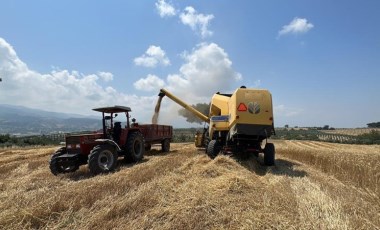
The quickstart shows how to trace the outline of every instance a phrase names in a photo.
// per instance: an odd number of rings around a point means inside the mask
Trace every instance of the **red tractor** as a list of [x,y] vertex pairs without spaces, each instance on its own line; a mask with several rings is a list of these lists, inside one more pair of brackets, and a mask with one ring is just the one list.
[[[95,111],[102,112],[102,125],[103,127],[101,131],[88,134],[72,135],[66,135],[66,146],[58,149],[52,156],[50,162],[50,170],[55,175],[62,173],[67,173],[76,171],[82,165],[87,164],[91,173],[95,174],[104,173],[112,171],[116,168],[118,157],[123,156],[126,160],[137,162],[142,160],[146,150],[150,150],[152,144],[161,144],[163,152],[169,152],[173,131],[172,126],[160,125],[153,124],[139,125],[135,119],[129,120],[131,108],[122,106],[114,106],[92,109]],[[126,117],[126,123],[124,128],[119,121],[113,121],[119,113],[125,113]]]

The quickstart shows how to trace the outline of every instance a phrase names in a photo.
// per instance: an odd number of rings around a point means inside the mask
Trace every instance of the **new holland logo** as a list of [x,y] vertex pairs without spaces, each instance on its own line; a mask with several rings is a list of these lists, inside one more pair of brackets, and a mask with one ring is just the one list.
[[260,104],[257,102],[249,102],[248,105],[248,111],[253,114],[256,114],[260,113]]

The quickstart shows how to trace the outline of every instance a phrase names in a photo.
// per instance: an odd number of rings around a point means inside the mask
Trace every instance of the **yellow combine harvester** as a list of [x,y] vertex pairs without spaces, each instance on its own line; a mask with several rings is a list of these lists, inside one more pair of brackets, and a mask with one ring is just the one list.
[[275,149],[273,143],[266,143],[263,149],[261,143],[275,133],[273,119],[273,110],[271,93],[267,90],[259,89],[249,89],[243,86],[236,90],[231,94],[224,94],[218,93],[214,94],[211,100],[209,116],[208,117],[184,102],[166,90],[161,88],[159,96],[163,97],[166,96],[182,106],[204,121],[209,123],[208,131],[197,135],[195,141],[197,147],[204,146],[208,155],[212,158],[216,157],[221,152],[228,154],[239,154],[246,157],[249,153],[257,155],[262,151],[264,154],[264,163],[267,165],[274,165],[275,161]]

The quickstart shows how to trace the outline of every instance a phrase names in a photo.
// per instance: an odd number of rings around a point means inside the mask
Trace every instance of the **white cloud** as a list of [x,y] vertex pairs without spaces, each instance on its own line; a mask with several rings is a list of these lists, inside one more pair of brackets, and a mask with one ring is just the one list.
[[113,74],[108,72],[98,72],[99,77],[105,81],[108,82],[108,81],[112,81],[113,79]]
[[[190,85],[189,80],[186,79],[182,77],[178,74],[174,74],[172,75],[168,75],[167,79],[168,87],[171,89],[173,89],[178,92],[179,91],[183,89],[187,89],[189,86]],[[186,94],[186,91],[182,91],[185,92]]]
[[232,63],[228,57],[228,54],[220,47],[214,43],[207,44],[203,43],[197,46],[190,54],[184,54],[184,58],[186,63],[181,66],[180,70],[180,74],[183,79],[187,80],[189,89],[182,89],[186,91],[192,91],[195,95],[208,96],[218,91],[230,90],[231,83],[241,79],[241,75],[232,69]]
[[[213,94],[217,92],[229,93],[236,89],[236,85],[242,78],[241,74],[235,71],[232,67],[232,63],[227,54],[221,47],[214,43],[209,44],[205,43],[201,43],[189,53],[185,52],[181,55],[185,62],[179,69],[179,73],[167,75],[166,81],[153,75],[148,75],[148,77],[139,80],[134,83],[135,88],[141,90],[159,90],[159,88],[165,88],[184,101],[191,104],[209,102]],[[162,105],[159,122],[179,125],[183,126],[184,120],[178,116],[178,112],[179,106],[175,103],[168,99],[164,99]]]
[[140,79],[134,83],[134,87],[139,90],[146,91],[154,91],[159,92],[159,89],[163,87],[165,84],[165,82],[160,78],[155,75],[152,75],[150,74],[145,78]]
[[166,0],[158,0],[155,4],[159,14],[161,18],[165,17],[169,17],[174,16],[176,15],[176,11],[174,7],[170,4],[166,2],[164,1]]
[[[209,102],[213,94],[218,91],[225,93],[233,92],[242,76],[232,68],[232,63],[225,51],[215,43],[208,44],[204,43],[198,45],[191,51],[183,55],[184,63],[176,74],[168,75],[166,79],[161,79],[154,75],[150,75],[134,83],[135,89],[157,91],[151,96],[139,96],[125,94],[110,86],[101,86],[105,79],[111,81],[112,73],[102,72],[86,75],[78,71],[61,70],[57,67],[49,73],[39,73],[29,69],[27,65],[21,61],[12,47],[0,37],[0,75],[3,80],[0,84],[0,103],[5,104],[21,105],[51,111],[84,114],[92,114],[92,108],[118,104],[132,107],[133,112],[132,116],[136,117],[140,123],[149,123],[157,100],[158,89],[164,87],[180,98],[189,103]],[[179,106],[167,98],[163,102],[159,122],[165,124],[174,124],[178,126],[184,126],[185,122],[177,113]]]
[[260,79],[255,81],[254,82],[252,89],[253,88],[259,88],[261,84],[261,80]]
[[[200,103],[208,103],[216,92],[231,93],[236,87],[236,85],[242,78],[241,74],[235,71],[232,67],[232,63],[225,51],[215,43],[201,43],[194,48],[191,52],[185,52],[181,55],[185,62],[180,68],[178,74],[171,74],[167,76],[166,81],[155,76],[151,75],[144,79],[141,79],[134,83],[135,87],[142,90],[147,89],[152,90],[164,87],[178,97],[187,103],[191,104]],[[169,99],[164,99],[161,105],[161,110],[159,118],[159,122],[170,124],[174,124],[183,127],[185,123],[184,119],[178,116],[178,109],[181,107]]]
[[214,15],[210,14],[206,15],[202,14],[198,14],[194,8],[190,6],[189,6],[185,8],[185,10],[180,15],[181,22],[185,25],[186,25],[190,26],[193,30],[199,33],[200,33],[201,37],[204,38],[212,35],[213,33],[212,31],[208,30],[208,26],[210,21],[214,18]]
[[284,117],[293,117],[299,115],[303,110],[304,109],[295,108],[291,108],[286,106],[282,104],[281,105],[275,106],[274,109],[275,116]]
[[151,45],[143,55],[134,59],[135,66],[136,65],[147,67],[151,67],[151,68],[155,67],[159,64],[166,66],[170,65],[170,61],[166,55],[165,51],[160,48],[162,47]]
[[[0,37],[0,75],[3,81],[0,84],[0,103],[5,104],[20,105],[49,111],[84,114],[92,114],[92,108],[117,104],[129,106],[134,110],[134,116],[138,117],[140,121],[149,122],[153,113],[154,105],[157,96],[143,97],[124,94],[109,86],[104,87],[98,82],[102,80],[111,81],[113,77],[112,73],[104,72],[100,72],[96,74],[85,75],[77,71],[61,70],[58,68],[53,69],[50,73],[43,74],[29,69],[24,62],[20,60],[12,46]],[[151,115],[145,111],[152,111]]]
[[283,26],[281,30],[279,31],[278,36],[281,36],[287,34],[300,34],[305,33],[312,29],[314,26],[313,24],[308,22],[307,19],[303,18],[299,18],[295,17],[288,25]]

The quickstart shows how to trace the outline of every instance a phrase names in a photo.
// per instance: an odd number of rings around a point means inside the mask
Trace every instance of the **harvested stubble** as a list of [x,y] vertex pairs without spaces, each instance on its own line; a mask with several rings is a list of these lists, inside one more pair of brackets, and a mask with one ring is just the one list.
[[[300,229],[372,229],[380,226],[378,215],[379,211],[379,199],[367,193],[360,188],[345,184],[324,173],[280,156],[275,167],[265,167],[254,159],[241,162],[226,156],[220,156],[212,161],[202,152],[196,150],[192,144],[173,144],[170,154],[163,155],[154,150],[149,153],[144,162],[136,165],[128,165],[121,163],[117,172],[92,178],[85,166],[75,173],[54,177],[49,171],[47,161],[53,149],[11,150],[0,151],[1,190],[0,201],[0,228],[10,229],[31,228],[66,229],[230,229],[260,229],[264,228],[285,229],[291,228]],[[286,144],[277,143],[279,153],[286,149]]]

